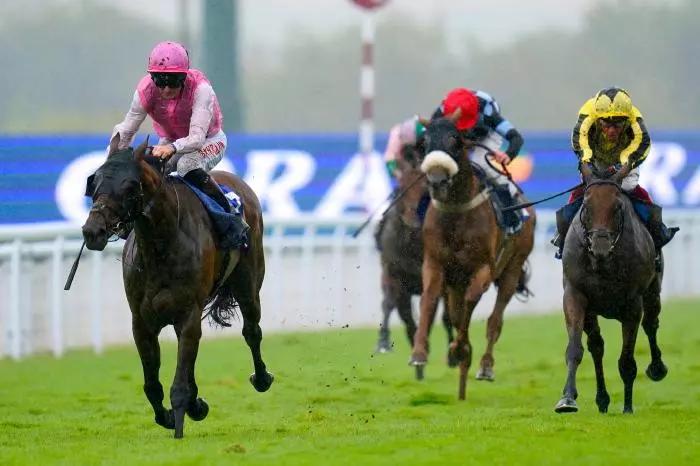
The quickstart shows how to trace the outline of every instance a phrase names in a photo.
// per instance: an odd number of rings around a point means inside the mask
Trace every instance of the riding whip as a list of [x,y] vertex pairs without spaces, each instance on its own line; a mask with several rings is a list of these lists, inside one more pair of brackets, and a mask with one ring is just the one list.
[[82,245],[69,273],[64,289],[66,291],[70,289],[71,285],[77,269],[81,255],[85,245],[85,241],[83,241]]
[[[389,201],[392,197],[393,193],[389,195],[389,197],[370,213],[368,217],[356,230],[352,235],[353,238],[356,238],[366,227],[379,210],[381,209],[385,202]],[[387,210],[394,206],[408,191],[412,187],[424,178],[425,178],[425,174],[421,174],[395,197],[386,208],[385,210]]]

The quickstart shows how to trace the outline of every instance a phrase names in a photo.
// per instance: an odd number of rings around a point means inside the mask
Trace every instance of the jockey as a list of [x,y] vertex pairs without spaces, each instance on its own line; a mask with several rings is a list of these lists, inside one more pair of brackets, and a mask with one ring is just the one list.
[[[115,126],[112,135],[120,134],[119,150],[129,146],[144,119],[148,116],[152,117],[154,129],[160,138],[158,144],[152,148],[152,155],[166,160],[176,154],[181,154],[176,165],[177,174],[215,200],[227,213],[231,213],[231,206],[216,182],[207,173],[223,158],[228,140],[222,129],[223,118],[216,95],[209,81],[201,71],[191,68],[188,53],[184,46],[176,42],[166,41],[156,45],[149,55],[147,73],[139,82],[134,93],[130,108],[123,121]],[[242,223],[236,227],[244,230],[249,229],[240,215],[236,215],[234,221]]]
[[[512,161],[518,154],[524,142],[520,133],[510,122],[501,115],[499,106],[495,99],[483,91],[458,88],[452,90],[446,95],[441,104],[432,115],[432,119],[450,115],[461,108],[461,115],[455,125],[468,139],[481,144],[489,148],[475,146],[470,152],[472,162],[482,169],[490,180],[495,186],[502,185],[507,186],[507,190],[503,189],[502,193],[506,199],[500,198],[510,206],[515,204],[519,189],[516,185],[503,174],[489,165],[485,159],[485,155],[490,152],[498,163],[506,165]],[[530,216],[525,209],[520,209],[520,215],[514,212],[505,213],[506,222],[511,233],[518,232],[524,220]],[[507,141],[508,145],[505,151],[500,150],[503,140]]]
[[[630,197],[652,236],[658,256],[660,249],[671,240],[678,229],[665,227],[661,218],[661,207],[654,205],[647,191],[639,185],[639,167],[646,158],[650,149],[651,141],[641,113],[633,104],[627,91],[617,87],[610,87],[600,91],[580,108],[577,122],[572,132],[572,147],[579,160],[579,168],[583,163],[592,164],[597,170],[611,170],[629,162],[631,166],[629,174],[622,180],[621,187]],[[582,186],[572,192],[566,206],[557,212],[557,234],[551,243],[559,248],[556,257],[561,258],[565,237],[569,226],[574,216],[582,204],[585,187]]]
[[407,145],[415,145],[425,129],[421,124],[418,117],[414,116],[392,127],[390,131],[386,149],[385,148],[384,159],[387,170],[391,178],[400,181],[402,174],[398,167],[398,162],[402,157],[402,148]]

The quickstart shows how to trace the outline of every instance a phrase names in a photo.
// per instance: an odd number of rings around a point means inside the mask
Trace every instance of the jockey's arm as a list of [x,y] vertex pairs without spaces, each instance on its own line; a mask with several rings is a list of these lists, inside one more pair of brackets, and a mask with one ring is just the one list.
[[207,133],[214,114],[214,92],[211,85],[202,82],[195,91],[193,105],[188,136],[176,140],[172,143],[178,153],[183,152],[192,152],[201,149],[205,142]]
[[485,99],[483,119],[485,124],[505,139],[509,143],[504,153],[512,160],[517,156],[524,142],[522,136],[512,123],[501,115],[499,106],[495,99],[489,95],[484,93],[480,93],[480,98]]
[[131,145],[133,139],[141,124],[146,119],[147,113],[141,104],[137,90],[134,94],[130,108],[126,114],[124,120],[114,127],[110,140],[118,133],[120,134],[119,150],[125,149]]
[[636,114],[634,120],[630,122],[630,126],[633,136],[631,143],[620,153],[620,162],[624,164],[630,161],[633,169],[642,163],[649,153],[651,142],[649,134],[641,115],[635,107],[635,112]]

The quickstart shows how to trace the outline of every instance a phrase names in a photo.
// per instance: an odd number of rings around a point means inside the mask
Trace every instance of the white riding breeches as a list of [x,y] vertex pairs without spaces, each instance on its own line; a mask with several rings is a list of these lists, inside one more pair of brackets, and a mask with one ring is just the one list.
[[224,155],[227,144],[227,139],[225,133],[221,130],[206,139],[201,149],[182,154],[177,163],[177,172],[182,178],[188,173],[196,169],[204,169],[207,173],[211,170],[220,162]]
[[637,168],[632,169],[628,175],[622,180],[621,186],[624,191],[632,191],[638,186],[640,174],[639,173],[639,167],[635,167]]

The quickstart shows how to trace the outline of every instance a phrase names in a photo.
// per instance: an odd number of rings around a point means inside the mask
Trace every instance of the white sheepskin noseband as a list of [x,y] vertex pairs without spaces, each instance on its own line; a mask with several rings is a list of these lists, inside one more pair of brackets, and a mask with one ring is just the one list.
[[459,171],[459,167],[453,158],[444,151],[432,151],[426,156],[421,165],[421,171],[427,174],[432,170],[438,169],[445,170],[449,177],[453,177]]

